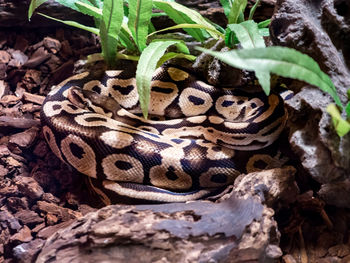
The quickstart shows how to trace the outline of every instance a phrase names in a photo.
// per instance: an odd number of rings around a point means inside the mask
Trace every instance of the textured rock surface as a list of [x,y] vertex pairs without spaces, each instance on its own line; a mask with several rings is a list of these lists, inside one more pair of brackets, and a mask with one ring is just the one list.
[[213,262],[256,262],[260,261],[271,262],[283,255],[278,245],[280,236],[277,227],[277,223],[273,219],[274,211],[266,206],[265,201],[270,206],[278,202],[286,204],[295,200],[298,190],[294,182],[294,168],[287,167],[283,169],[275,169],[243,175],[238,178],[234,187],[234,191],[223,196],[216,202],[201,201],[173,204],[124,206],[120,205],[109,206],[88,214],[84,217],[77,220],[66,228],[59,231],[50,237],[46,242],[38,257],[36,262],[74,262],[79,259],[80,261],[117,262],[114,260],[132,262]]
[[[350,86],[350,50],[349,46],[350,36],[350,2],[343,0],[322,0],[318,1],[288,0],[278,0],[270,28],[273,44],[291,47],[309,55],[318,62],[322,70],[330,76],[337,89],[342,101],[346,102],[346,91]],[[290,142],[294,151],[299,157],[305,170],[321,185],[320,196],[330,204],[345,207],[350,207],[350,194],[348,181],[350,177],[350,134],[340,139],[334,132],[329,115],[325,111],[328,104],[332,102],[330,97],[314,87],[305,86],[289,103],[291,114],[291,125]]]

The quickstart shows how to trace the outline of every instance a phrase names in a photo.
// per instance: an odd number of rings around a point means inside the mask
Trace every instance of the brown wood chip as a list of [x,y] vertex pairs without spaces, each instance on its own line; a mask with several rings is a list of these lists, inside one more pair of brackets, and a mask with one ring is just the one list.
[[8,126],[16,128],[25,128],[23,129],[29,128],[35,126],[39,126],[41,121],[37,120],[21,118],[18,118],[6,116],[0,116],[0,127],[4,127]]

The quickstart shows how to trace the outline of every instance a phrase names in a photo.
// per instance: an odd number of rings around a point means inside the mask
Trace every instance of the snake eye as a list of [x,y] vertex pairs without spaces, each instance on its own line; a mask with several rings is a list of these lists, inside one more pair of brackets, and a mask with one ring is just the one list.
[[178,177],[175,172],[175,170],[173,166],[171,166],[167,169],[169,170],[165,173],[166,177],[170,180],[174,180],[174,182],[177,178],[178,180]]

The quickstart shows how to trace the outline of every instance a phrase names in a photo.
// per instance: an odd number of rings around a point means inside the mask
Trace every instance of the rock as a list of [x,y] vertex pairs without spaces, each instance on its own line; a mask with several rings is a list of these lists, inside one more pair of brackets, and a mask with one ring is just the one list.
[[[344,10],[349,10],[349,3],[345,1],[322,0],[309,2],[300,0],[277,0],[276,9],[270,27],[271,39],[274,44],[291,47],[309,55],[318,62],[322,70],[328,74],[337,88],[338,93],[343,103],[347,100],[346,92],[350,85],[350,58],[349,41],[350,13]],[[291,114],[289,125],[291,130],[290,135],[290,142],[293,150],[299,157],[303,167],[321,186],[320,194],[328,203],[343,207],[350,207],[348,181],[350,177],[350,133],[340,139],[336,134],[331,123],[331,119],[326,110],[327,105],[332,103],[332,99],[317,88],[308,86],[304,86],[300,92],[287,102]],[[338,198],[340,196],[345,198]]]
[[[263,262],[270,262],[282,255],[278,246],[279,236],[276,223],[273,218],[275,212],[262,203],[266,195],[269,205],[273,205],[282,196],[290,196],[283,201],[295,200],[297,196],[291,197],[299,191],[294,183],[294,168],[288,167],[281,169],[275,169],[243,175],[237,179],[234,190],[225,194],[216,202],[211,202],[203,200],[184,203],[159,204],[155,205],[112,205],[90,213],[58,231],[52,231],[53,235],[47,239],[36,261],[38,263],[49,261],[68,262],[79,260],[111,262],[116,261],[143,262],[257,262],[263,258]],[[37,236],[41,236],[42,229]]]

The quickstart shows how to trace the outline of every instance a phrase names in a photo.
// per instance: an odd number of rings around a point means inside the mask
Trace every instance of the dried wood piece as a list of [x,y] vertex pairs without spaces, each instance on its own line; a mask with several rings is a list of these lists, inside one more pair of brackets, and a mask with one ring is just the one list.
[[38,104],[42,104],[45,98],[44,96],[33,94],[26,92],[24,92],[23,95],[24,100]]
[[18,232],[12,236],[11,237],[10,241],[12,242],[15,241],[24,242],[28,242],[32,240],[33,238],[31,234],[31,230],[26,226],[22,226],[24,227]]
[[24,263],[33,263],[37,254],[40,250],[44,243],[44,240],[40,239],[36,239],[26,243],[24,243],[16,246],[13,250],[14,256],[17,261],[17,262]]
[[9,92],[9,87],[7,83],[8,82],[6,82],[2,80],[0,80],[0,100],[5,94],[6,96]]
[[34,68],[38,66],[51,57],[51,54],[46,51],[44,47],[41,47],[37,49],[30,58],[23,66],[29,68]]
[[42,196],[44,192],[42,188],[34,179],[30,177],[20,176],[16,176],[15,180],[14,181],[20,191],[31,199],[33,200],[37,200],[38,199]]
[[9,141],[11,143],[13,143],[23,148],[27,148],[31,146],[36,138],[39,130],[37,127],[33,127],[29,129],[28,129],[25,131],[11,135]]
[[28,57],[22,52],[18,50],[14,50],[10,49],[9,51],[10,51],[12,58],[9,62],[8,65],[14,67],[18,68],[25,64],[28,60]]
[[10,61],[11,57],[11,56],[8,52],[4,50],[0,50],[0,63],[8,63]]
[[49,203],[45,201],[37,201],[38,209],[50,215],[52,219],[52,215],[57,216],[58,219],[62,221],[67,221],[71,219],[75,219],[83,217],[81,216],[83,215],[79,212],[77,212],[67,208],[61,207],[53,203]]
[[49,50],[50,50],[51,53],[56,54],[59,50],[60,52],[61,47],[61,43],[56,39],[49,37],[45,37],[43,41],[44,46]]
[[16,128],[25,128],[23,129],[29,128],[35,126],[39,126],[41,121],[37,120],[21,118],[17,118],[5,116],[0,116],[0,127],[8,127],[8,126]]
[[[257,262],[262,258],[271,260],[282,255],[278,245],[277,223],[273,219],[274,212],[259,202],[263,196],[255,186],[261,184],[269,197],[269,204],[279,201],[279,193],[286,194],[287,190],[291,195],[297,192],[294,185],[287,185],[294,177],[295,170],[290,167],[283,169],[277,169],[249,174],[251,181],[245,180],[243,175],[235,188],[240,192],[232,192],[223,196],[218,202],[198,201],[186,203],[178,203],[155,205],[147,205],[125,206],[119,205],[109,206],[88,214],[49,238],[43,248],[37,259],[38,263],[45,262],[49,259],[59,261],[86,260],[111,262],[117,258],[119,261],[138,262],[154,262],[161,260],[168,262],[210,262],[214,258],[219,262]],[[285,198],[285,202],[296,199],[295,198]]]

